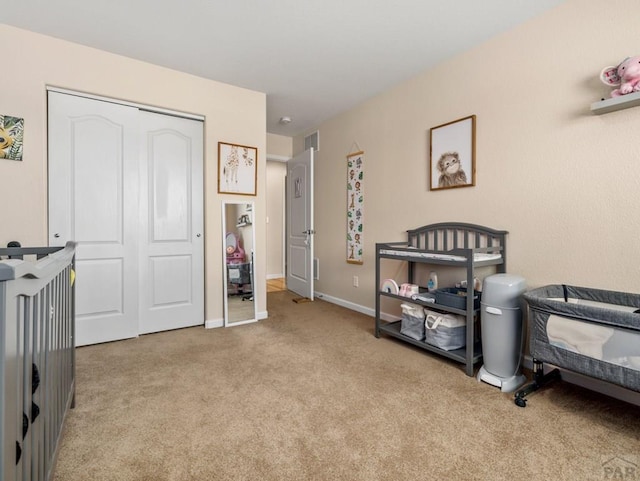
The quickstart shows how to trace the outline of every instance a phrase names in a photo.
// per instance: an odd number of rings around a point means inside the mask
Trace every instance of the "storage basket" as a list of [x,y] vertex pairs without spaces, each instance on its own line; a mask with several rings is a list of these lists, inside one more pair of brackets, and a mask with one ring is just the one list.
[[466,346],[466,320],[464,316],[451,314],[445,314],[438,312],[424,309],[426,315],[425,320],[425,342],[447,351],[452,350],[459,349]]
[[[466,310],[467,294],[467,288],[458,288],[455,287],[451,288],[444,288],[435,290],[436,303],[442,305],[464,310]],[[474,309],[479,309],[480,305],[481,291],[474,291],[473,297],[474,301]]]
[[401,328],[400,333],[413,339],[422,341],[425,337],[425,316],[424,309],[420,306],[412,304],[405,304],[401,304],[402,311]]

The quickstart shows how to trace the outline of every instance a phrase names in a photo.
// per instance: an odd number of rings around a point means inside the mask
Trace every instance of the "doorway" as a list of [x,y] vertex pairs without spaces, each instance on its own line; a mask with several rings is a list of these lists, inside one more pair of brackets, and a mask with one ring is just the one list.
[[285,246],[286,194],[287,158],[273,158],[268,155],[266,174],[267,178],[266,201],[266,253],[266,271],[267,293],[286,289],[286,267]]

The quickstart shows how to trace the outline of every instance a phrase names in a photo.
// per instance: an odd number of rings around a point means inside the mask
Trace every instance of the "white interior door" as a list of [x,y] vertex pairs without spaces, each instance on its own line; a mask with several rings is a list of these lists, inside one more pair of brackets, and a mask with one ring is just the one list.
[[138,120],[136,108],[51,92],[48,99],[49,117],[49,245],[62,246],[69,240],[77,241],[76,264],[76,345],[82,345],[138,336],[138,266]]
[[314,293],[313,259],[314,255],[313,188],[313,149],[310,149],[292,158],[288,163],[287,172],[287,273],[286,281],[288,289],[313,301]]
[[145,333],[203,324],[204,318],[203,162],[203,123],[199,121],[140,111],[141,136],[140,243],[140,333]]
[[134,337],[140,334],[204,323],[203,157],[203,125],[201,121],[142,111],[136,107],[49,91],[49,245],[63,245],[68,240],[77,240],[76,346]]

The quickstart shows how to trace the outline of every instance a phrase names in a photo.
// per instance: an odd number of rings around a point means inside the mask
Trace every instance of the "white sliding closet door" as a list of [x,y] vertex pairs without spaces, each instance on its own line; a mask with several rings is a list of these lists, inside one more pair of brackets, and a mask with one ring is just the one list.
[[203,122],[140,111],[142,137],[140,173],[143,180],[140,190],[141,211],[140,228],[140,334],[204,323],[203,192]]
[[138,203],[139,174],[138,109],[131,107],[51,92],[48,99],[49,117],[48,133],[49,141],[49,245],[63,245],[69,240],[77,241],[76,266],[76,345],[84,345],[138,336]]
[[134,337],[140,334],[204,323],[203,224],[203,122],[143,111],[136,107],[49,91],[49,245],[63,245],[68,240],[77,240],[76,329],[76,346]]

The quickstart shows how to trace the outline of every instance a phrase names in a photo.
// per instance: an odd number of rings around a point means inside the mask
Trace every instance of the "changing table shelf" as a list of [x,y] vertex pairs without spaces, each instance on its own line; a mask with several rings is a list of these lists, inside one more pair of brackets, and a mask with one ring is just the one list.
[[[376,287],[375,336],[380,337],[381,333],[385,334],[425,350],[464,364],[467,376],[474,376],[474,365],[482,360],[481,344],[476,335],[475,327],[480,311],[474,304],[474,295],[466,296],[465,308],[460,308],[414,299],[381,290],[381,264],[387,261],[403,261],[407,263],[407,282],[417,285],[417,265],[439,265],[464,269],[467,286],[474,286],[475,269],[480,267],[495,266],[495,272],[506,273],[506,232],[472,224],[460,223],[438,223],[407,231],[408,238],[407,242],[376,243]],[[466,318],[466,347],[448,351],[427,343],[423,340],[416,340],[401,333],[401,320],[395,320],[388,322],[381,319],[381,302],[383,298],[392,299],[398,302],[407,302],[438,311],[461,315]]]
[[[401,321],[393,321],[380,326],[380,330],[386,334],[414,345],[425,350],[432,352],[462,363],[466,363],[466,347],[450,351],[444,350],[424,342],[407,337],[400,332],[401,325]],[[474,345],[472,360],[474,364],[480,361],[482,358],[481,344],[478,340]]]

